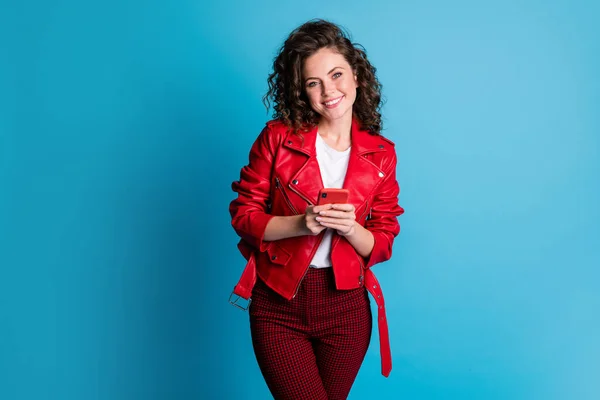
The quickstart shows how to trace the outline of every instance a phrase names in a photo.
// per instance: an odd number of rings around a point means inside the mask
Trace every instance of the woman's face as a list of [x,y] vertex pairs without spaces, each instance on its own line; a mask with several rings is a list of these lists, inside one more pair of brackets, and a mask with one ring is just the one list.
[[305,60],[303,70],[304,87],[312,109],[324,118],[331,121],[347,116],[352,116],[352,107],[356,98],[357,78],[352,69],[344,57],[333,49],[327,48],[322,48]]

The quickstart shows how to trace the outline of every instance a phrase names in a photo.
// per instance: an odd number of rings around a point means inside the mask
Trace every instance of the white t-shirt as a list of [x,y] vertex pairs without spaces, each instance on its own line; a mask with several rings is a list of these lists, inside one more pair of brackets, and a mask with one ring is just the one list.
[[[338,151],[328,146],[318,133],[317,135],[316,144],[316,155],[320,170],[322,180],[325,188],[342,188],[347,170],[350,152],[350,147],[344,151]],[[327,228],[323,238],[310,264],[314,268],[324,268],[331,267],[331,248],[333,229]]]

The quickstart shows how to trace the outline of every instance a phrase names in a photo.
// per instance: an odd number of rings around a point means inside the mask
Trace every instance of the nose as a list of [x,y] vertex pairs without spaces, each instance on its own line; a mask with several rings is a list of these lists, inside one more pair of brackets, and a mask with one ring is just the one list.
[[322,87],[322,96],[326,96],[329,93],[333,92],[334,88],[334,87],[333,83],[329,82],[323,82]]

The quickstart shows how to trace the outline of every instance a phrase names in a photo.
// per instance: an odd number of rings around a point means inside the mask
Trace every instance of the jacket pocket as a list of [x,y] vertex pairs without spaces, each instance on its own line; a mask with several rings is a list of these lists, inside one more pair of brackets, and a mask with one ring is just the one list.
[[268,247],[267,252],[269,260],[272,264],[276,264],[281,266],[285,266],[289,261],[291,257],[291,254],[276,243],[273,243]]

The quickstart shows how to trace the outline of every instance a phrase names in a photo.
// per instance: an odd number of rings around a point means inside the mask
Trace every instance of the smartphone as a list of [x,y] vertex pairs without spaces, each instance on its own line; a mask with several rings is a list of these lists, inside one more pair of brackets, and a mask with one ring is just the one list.
[[326,188],[320,189],[317,205],[328,204],[336,204],[347,203],[349,195],[349,189]]

